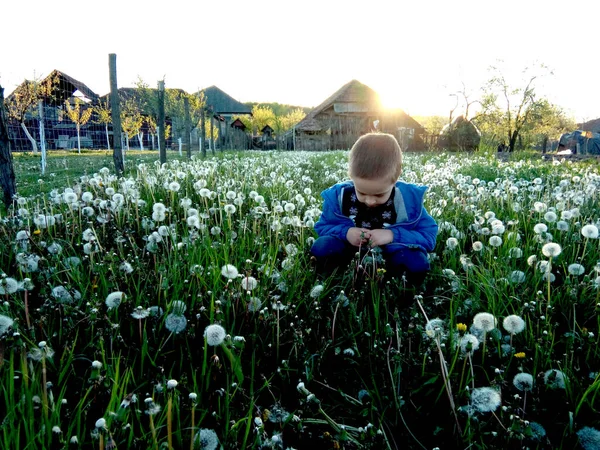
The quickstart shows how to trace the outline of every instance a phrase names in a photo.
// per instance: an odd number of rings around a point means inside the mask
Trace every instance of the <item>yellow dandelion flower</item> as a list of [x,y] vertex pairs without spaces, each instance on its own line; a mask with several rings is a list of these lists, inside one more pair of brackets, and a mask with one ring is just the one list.
[[514,358],[522,359],[526,357],[526,356],[525,352],[519,352],[514,355],[516,357]]
[[40,229],[36,229],[33,233],[35,235],[39,235],[41,234],[41,230]]
[[467,325],[463,323],[458,323],[456,326],[457,330],[462,333],[466,332],[467,329]]

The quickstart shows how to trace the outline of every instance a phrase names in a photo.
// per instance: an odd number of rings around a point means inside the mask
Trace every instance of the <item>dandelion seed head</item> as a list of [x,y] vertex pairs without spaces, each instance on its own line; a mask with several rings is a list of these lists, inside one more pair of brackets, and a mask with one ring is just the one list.
[[578,263],[573,263],[569,265],[567,269],[569,274],[577,276],[585,274],[585,270],[584,266]]
[[503,321],[503,326],[506,331],[511,334],[517,334],[521,332],[525,329],[525,322],[520,316],[516,315],[510,315],[505,317]]
[[537,234],[539,234],[546,233],[548,229],[547,225],[543,223],[539,223],[535,225],[534,224],[533,231]]
[[516,271],[513,271],[509,274],[508,279],[511,283],[517,284],[522,283],[526,280],[526,276],[524,272],[518,270],[514,270]]
[[126,294],[120,291],[116,291],[111,293],[106,297],[105,303],[109,310],[112,309],[117,308],[126,297]]
[[101,418],[96,421],[95,426],[96,428],[100,428],[102,429],[106,427],[106,420],[103,418]]
[[503,242],[501,237],[499,236],[495,236],[495,235],[490,237],[488,242],[490,246],[495,247],[499,247],[501,246]]
[[473,324],[478,328],[486,332],[493,330],[496,326],[497,322],[496,318],[490,313],[483,312],[475,315],[473,320]]
[[100,361],[96,360],[94,360],[91,365],[92,368],[98,370],[102,368],[102,363]]
[[239,273],[236,267],[230,264],[225,264],[221,269],[221,274],[226,278],[230,279],[234,279],[238,277]]
[[11,294],[16,293],[19,287],[19,284],[17,280],[11,277],[5,277],[7,278],[0,279],[0,294],[4,295],[5,294]]
[[532,439],[536,440],[537,441],[541,441],[546,435],[546,431],[543,426],[536,422],[529,422],[529,427],[531,431]]
[[426,335],[431,338],[443,337],[444,333],[444,320],[437,318],[429,320],[426,324],[425,329]]
[[597,227],[595,225],[591,224],[586,224],[588,225],[583,226],[581,230],[581,234],[586,238],[593,239],[597,239],[599,235],[599,231]]
[[309,296],[312,298],[317,298],[321,295],[324,290],[324,286],[320,284],[316,284],[311,290]]
[[500,393],[496,390],[490,387],[482,387],[480,388],[476,388],[471,391],[471,404],[476,411],[483,412],[493,412],[500,406],[501,402],[501,398]]
[[170,389],[174,389],[178,384],[178,383],[175,379],[171,379],[167,381],[167,388]]
[[594,428],[590,427],[585,427],[576,432],[579,439],[579,443],[584,450],[596,450],[600,449],[600,431]]
[[131,316],[135,319],[139,319],[137,320],[143,319],[149,316],[151,312],[147,309],[145,309],[141,306],[137,306],[131,314]]
[[204,428],[199,430],[194,439],[195,445],[199,447],[202,450],[216,450],[219,444],[219,441],[216,432],[213,430]]
[[560,245],[556,243],[550,242],[543,245],[542,249],[542,253],[547,257],[555,257],[559,255],[562,251],[562,249]]
[[562,371],[554,369],[550,369],[544,373],[544,381],[546,385],[550,388],[555,389],[566,389],[566,375]]
[[483,243],[479,241],[475,241],[474,243],[473,241],[472,247],[473,251],[480,252],[484,247]]
[[187,324],[187,320],[184,315],[180,314],[171,313],[166,317],[165,322],[165,326],[167,330],[173,333],[178,334],[185,330]]
[[204,336],[208,345],[213,346],[217,346],[223,343],[226,336],[226,331],[221,325],[217,324],[213,324],[206,327],[204,332]]
[[241,285],[243,290],[247,291],[251,291],[255,289],[258,285],[258,284],[257,280],[253,277],[250,276],[242,278]]
[[447,249],[452,250],[456,249],[458,247],[459,241],[454,237],[449,237],[446,241],[446,245]]
[[129,262],[125,261],[120,264],[119,269],[120,271],[125,273],[127,274],[131,274],[133,271],[134,270],[132,265]]
[[259,298],[255,297],[251,297],[248,302],[247,308],[249,312],[257,312],[261,309],[262,305],[262,301]]
[[0,336],[4,335],[12,326],[14,324],[14,320],[7,316],[3,315],[0,314]]
[[526,373],[518,373],[513,379],[513,384],[518,390],[523,391],[529,391],[533,388],[534,380],[533,375]]
[[[466,334],[461,337],[459,343],[462,353],[471,353],[478,350],[480,344],[479,339],[475,336],[471,334]],[[465,327],[466,329],[466,324]]]

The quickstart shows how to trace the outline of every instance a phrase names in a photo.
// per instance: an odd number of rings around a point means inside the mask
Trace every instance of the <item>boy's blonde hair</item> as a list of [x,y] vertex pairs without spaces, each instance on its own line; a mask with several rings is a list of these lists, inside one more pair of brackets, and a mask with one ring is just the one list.
[[369,133],[360,137],[353,146],[349,155],[349,176],[354,179],[354,177],[371,180],[389,177],[391,182],[397,181],[402,169],[402,151],[396,139],[393,135],[385,133]]

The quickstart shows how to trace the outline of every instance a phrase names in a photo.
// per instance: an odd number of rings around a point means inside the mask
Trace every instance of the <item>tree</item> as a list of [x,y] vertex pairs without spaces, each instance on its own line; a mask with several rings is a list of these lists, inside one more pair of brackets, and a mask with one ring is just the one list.
[[297,108],[291,111],[290,111],[284,116],[283,121],[284,126],[283,131],[284,132],[288,131],[294,126],[301,121],[306,117],[306,111],[302,108]]
[[105,131],[107,143],[107,149],[110,150],[110,143],[108,125],[112,123],[111,110],[108,106],[108,101],[104,102],[101,102],[93,108],[93,110],[97,116],[95,123],[101,124],[105,124]]
[[65,101],[66,111],[68,116],[70,120],[76,124],[76,128],[78,141],[78,152],[80,155],[81,151],[80,127],[88,122],[91,117],[92,111],[93,111],[91,107],[86,108],[82,110],[81,107],[81,101],[79,98],[75,98],[75,106],[73,107],[68,100]]
[[502,69],[497,66],[490,66],[492,76],[484,88],[484,94],[481,101],[482,111],[474,120],[481,130],[493,131],[508,142],[509,152],[514,150],[521,131],[532,121],[532,114],[539,100],[536,95],[535,84],[540,77],[552,73],[544,66],[524,69],[521,74],[521,79],[516,82],[509,82]]
[[444,116],[412,116],[419,124],[423,126],[428,134],[438,135],[442,129],[448,122],[448,117]]
[[273,128],[275,117],[274,113],[269,106],[262,106],[258,104],[253,106],[252,112],[252,116],[238,116],[238,117],[246,127],[254,133],[260,133],[264,126],[269,125]]
[[562,108],[549,102],[547,99],[541,99],[532,106],[531,121],[522,130],[521,135],[526,137],[525,141],[532,142],[541,147],[543,153],[546,153],[549,140],[553,138],[558,139],[564,133],[576,129],[577,125],[574,119],[567,116]]
[[204,130],[205,128],[206,135],[210,137],[211,141],[211,148],[214,154],[215,150],[215,143],[217,140],[219,136],[219,130],[212,122],[210,117],[205,119]]
[[129,139],[137,135],[140,143],[140,147],[143,151],[143,133],[141,130],[143,123],[143,118],[133,101],[127,101],[121,111],[121,116],[122,128],[126,135],[126,146],[129,151]]
[[33,152],[37,153],[38,149],[37,142],[26,127],[25,122],[28,116],[37,116],[36,108],[39,102],[52,96],[54,85],[59,82],[58,76],[50,78],[47,78],[41,81],[34,81],[26,80],[20,85],[15,90],[7,101],[6,106],[9,118],[18,121],[23,131],[31,143]]

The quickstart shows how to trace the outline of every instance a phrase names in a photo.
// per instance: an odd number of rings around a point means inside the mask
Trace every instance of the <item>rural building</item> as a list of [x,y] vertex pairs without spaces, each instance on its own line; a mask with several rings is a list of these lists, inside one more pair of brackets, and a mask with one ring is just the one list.
[[386,109],[382,107],[379,96],[374,90],[355,79],[346,84],[315,108],[287,134],[288,142],[288,148],[292,147],[299,150],[324,150],[349,149],[361,135],[376,130],[392,134],[397,138],[403,150],[420,150],[425,147],[422,138],[425,129],[401,109]]
[[[252,115],[252,111],[250,107],[236,100],[216,86],[211,86],[200,91],[204,93],[206,104],[213,126],[219,129],[218,138],[216,144],[218,148],[227,148],[248,149],[251,145],[251,139],[246,132],[245,127],[233,126],[236,121],[236,117],[243,115]],[[195,132],[199,133],[199,129]]]
[[578,125],[578,129],[584,131],[590,131],[596,133],[600,133],[600,118],[592,120],[591,120],[584,123],[576,124]]
[[[33,91],[42,92],[41,98],[44,117],[44,133],[47,149],[76,148],[77,144],[77,138],[76,125],[68,117],[65,110],[65,100],[73,104],[76,97],[82,101],[82,108],[90,107],[98,102],[99,96],[83,83],[57,70],[53,70],[47,77],[40,81],[32,81],[26,80],[13,91],[6,99],[6,104],[9,111],[9,135],[12,142],[12,148],[16,151],[28,151],[32,149],[30,138],[40,143],[39,108],[34,104],[30,104],[26,99]],[[104,136],[103,126],[90,121],[81,128],[81,137],[82,145],[91,146],[95,135]]]

